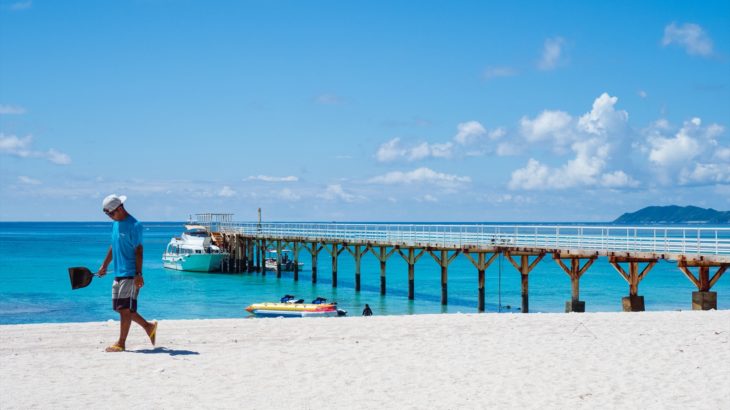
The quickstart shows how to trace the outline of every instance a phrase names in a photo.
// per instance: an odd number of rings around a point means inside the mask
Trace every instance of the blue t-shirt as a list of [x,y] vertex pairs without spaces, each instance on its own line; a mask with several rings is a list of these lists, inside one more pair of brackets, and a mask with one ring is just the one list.
[[136,273],[136,266],[135,249],[142,244],[143,233],[142,224],[129,214],[123,221],[114,221],[112,229],[112,256],[114,264],[114,273],[116,277],[133,277]]

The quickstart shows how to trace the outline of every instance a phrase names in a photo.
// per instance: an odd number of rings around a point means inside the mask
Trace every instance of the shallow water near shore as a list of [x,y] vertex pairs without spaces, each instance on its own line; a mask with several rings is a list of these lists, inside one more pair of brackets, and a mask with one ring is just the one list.
[[[407,265],[396,253],[387,263],[387,296],[379,295],[379,262],[371,255],[364,256],[362,263],[362,291],[354,292],[354,260],[348,253],[339,256],[338,288],[332,288],[330,257],[325,251],[320,254],[318,265],[318,284],[311,284],[311,259],[306,251],[299,253],[306,266],[295,283],[290,272],[277,279],[275,272],[234,274],[181,272],[162,268],[161,256],[170,238],[182,232],[182,223],[144,222],[144,259],[145,286],[140,294],[139,311],[145,318],[168,319],[238,318],[250,316],[243,309],[251,303],[277,301],[283,294],[292,294],[309,301],[319,296],[336,302],[351,315],[359,315],[367,302],[376,315],[394,315],[436,313],[475,313],[477,305],[477,271],[463,255],[456,258],[448,270],[448,305],[441,306],[440,267],[425,254],[415,266],[415,301],[407,299]],[[95,278],[87,288],[71,291],[67,269],[71,266],[86,266],[95,271],[99,267],[109,245],[111,224],[99,222],[50,223],[46,222],[0,222],[0,324],[101,321],[118,318],[111,308],[111,274],[103,278]],[[640,284],[639,294],[644,296],[647,310],[691,310],[691,293],[695,288],[673,263],[660,261]],[[621,311],[621,297],[628,295],[628,285],[604,258],[599,258],[581,279],[581,300],[586,301],[586,311]],[[569,278],[550,257],[546,256],[530,275],[530,312],[562,312],[571,292]],[[517,312],[521,302],[520,275],[507,260],[499,258],[486,271],[486,309],[490,312]],[[730,279],[725,275],[712,289],[718,293],[718,309],[730,309]]]

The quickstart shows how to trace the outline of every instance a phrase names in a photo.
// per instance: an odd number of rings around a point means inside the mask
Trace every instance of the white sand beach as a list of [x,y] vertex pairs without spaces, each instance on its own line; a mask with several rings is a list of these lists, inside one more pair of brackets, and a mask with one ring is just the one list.
[[730,311],[556,314],[466,314],[310,319],[289,319],[160,321],[157,347],[153,348],[140,327],[132,327],[126,353],[105,353],[103,349],[117,338],[118,322],[70,324],[10,325],[0,327],[0,409],[31,408],[298,408],[400,408],[620,408],[728,408],[730,392],[726,382],[730,376]]

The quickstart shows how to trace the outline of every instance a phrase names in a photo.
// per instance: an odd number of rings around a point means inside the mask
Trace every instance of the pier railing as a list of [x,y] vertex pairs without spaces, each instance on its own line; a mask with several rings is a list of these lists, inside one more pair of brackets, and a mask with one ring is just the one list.
[[377,224],[315,223],[230,223],[221,225],[221,231],[263,238],[314,241],[372,242],[406,246],[463,247],[485,248],[492,247],[538,248],[556,250],[591,251],[607,254],[621,252],[667,254],[666,259],[673,259],[672,255],[712,256],[730,259],[730,228],[692,227],[647,227],[548,225],[497,225]]

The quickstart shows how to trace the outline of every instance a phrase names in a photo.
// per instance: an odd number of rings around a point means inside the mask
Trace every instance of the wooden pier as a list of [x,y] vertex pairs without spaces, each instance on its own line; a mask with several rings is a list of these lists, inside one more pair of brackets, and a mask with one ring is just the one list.
[[[229,214],[204,214],[201,221],[217,234],[215,238],[232,256],[224,262],[223,270],[229,272],[257,271],[265,275],[264,262],[267,249],[277,249],[277,267],[281,264],[282,249],[290,251],[294,259],[293,280],[299,280],[298,264],[303,250],[311,256],[312,283],[316,283],[318,258],[323,249],[332,260],[332,287],[338,286],[338,262],[344,251],[353,257],[355,264],[355,292],[361,289],[361,259],[370,252],[380,263],[380,295],[386,295],[387,261],[397,253],[408,265],[408,299],[414,299],[415,263],[427,254],[441,267],[441,304],[448,304],[448,266],[461,254],[476,267],[477,311],[485,311],[484,288],[485,272],[499,254],[507,259],[520,275],[522,291],[522,313],[529,313],[529,274],[548,254],[571,279],[571,298],[565,304],[566,312],[585,312],[585,302],[580,300],[580,280],[598,258],[605,258],[628,283],[628,294],[622,299],[623,311],[644,311],[644,298],[638,292],[639,285],[659,260],[675,262],[680,273],[687,277],[698,289],[691,296],[693,310],[717,309],[717,294],[711,290],[730,265],[730,228],[591,226],[483,225],[340,224],[296,223],[234,223]],[[281,269],[276,269],[277,278],[281,276]]]

